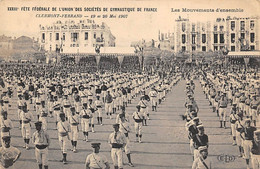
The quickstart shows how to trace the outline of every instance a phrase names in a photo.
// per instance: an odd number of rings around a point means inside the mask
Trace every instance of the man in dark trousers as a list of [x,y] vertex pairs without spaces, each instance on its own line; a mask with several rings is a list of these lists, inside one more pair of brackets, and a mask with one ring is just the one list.
[[256,130],[254,133],[254,137],[253,146],[251,150],[252,155],[252,159],[251,160],[253,169],[259,169],[260,167],[260,130]]
[[251,168],[249,166],[250,153],[252,148],[254,136],[254,132],[256,131],[256,128],[251,126],[251,121],[250,119],[246,119],[245,122],[245,126],[246,127],[242,128],[241,133],[243,141],[244,157],[246,159],[247,169]]

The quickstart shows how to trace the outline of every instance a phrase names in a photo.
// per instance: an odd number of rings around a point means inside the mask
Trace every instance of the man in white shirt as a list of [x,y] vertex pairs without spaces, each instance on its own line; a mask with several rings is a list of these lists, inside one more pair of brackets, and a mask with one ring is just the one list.
[[9,136],[6,136],[2,137],[2,142],[4,143],[0,149],[0,168],[3,167],[3,168],[14,169],[15,167],[13,165],[19,158],[21,154],[20,150],[10,145],[11,141],[11,137]]
[[108,143],[110,144],[112,148],[111,151],[111,155],[114,166],[115,169],[123,169],[123,148],[125,147],[126,143],[126,138],[124,134],[125,133],[120,132],[119,129],[119,124],[113,124],[114,132],[109,135]]
[[42,166],[44,166],[44,169],[48,169],[48,148],[50,144],[50,140],[49,136],[46,131],[45,132],[42,128],[42,122],[38,121],[34,123],[37,131],[34,132],[32,136],[32,142],[35,146],[35,154],[36,158],[39,168],[40,169],[42,169]]
[[108,163],[108,161],[106,157],[100,154],[99,155],[100,145],[102,143],[91,143],[91,145],[93,148],[93,153],[89,154],[86,159],[86,164],[85,162],[86,169],[103,169],[105,166],[105,169],[109,169],[110,167]]
[[70,141],[69,134],[67,134],[71,131],[70,126],[68,122],[65,118],[65,114],[63,113],[61,113],[60,116],[61,121],[59,121],[57,125],[58,135],[59,142],[61,150],[63,155],[63,159],[61,161],[65,164],[67,164],[67,158],[66,160],[67,154],[67,146],[69,139]]

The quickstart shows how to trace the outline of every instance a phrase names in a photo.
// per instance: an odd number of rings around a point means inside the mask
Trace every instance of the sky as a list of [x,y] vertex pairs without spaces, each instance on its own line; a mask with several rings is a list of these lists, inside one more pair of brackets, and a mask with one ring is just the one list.
[[[39,25],[49,25],[58,20],[65,21],[69,19],[65,18],[37,18],[35,14],[81,14],[84,16],[88,16],[94,14],[98,15],[109,14],[123,15],[128,14],[127,18],[107,18],[95,19],[95,22],[99,23],[104,22],[110,27],[112,33],[116,38],[116,45],[127,47],[134,41],[138,41],[142,39],[148,40],[153,39],[157,40],[159,30],[162,32],[170,32],[173,30],[174,20],[180,16],[188,18],[193,22],[200,21],[214,20],[218,17],[234,16],[239,17],[247,17],[260,15],[260,0],[209,0],[205,1],[199,0],[162,0],[158,1],[154,0],[123,0],[125,1],[116,0],[69,0],[0,0],[0,35],[4,34],[8,36],[17,37],[24,35],[31,37],[39,37]],[[59,11],[55,12],[51,11],[50,12],[34,11],[21,11],[22,7],[43,7],[55,7],[58,9],[64,7],[83,7],[81,8],[87,7],[116,8],[125,8],[123,7],[132,8],[142,8],[142,12],[95,12],[79,11],[65,12]],[[215,9],[219,8],[230,9],[234,9],[238,8],[243,9],[243,12],[212,12],[208,13],[204,12],[171,12],[171,8],[178,9],[186,8],[191,9]],[[145,12],[143,8],[157,8],[157,12]],[[8,7],[18,7],[20,11],[8,11]],[[79,19],[75,19],[76,22]],[[83,17],[82,19],[87,19]]]

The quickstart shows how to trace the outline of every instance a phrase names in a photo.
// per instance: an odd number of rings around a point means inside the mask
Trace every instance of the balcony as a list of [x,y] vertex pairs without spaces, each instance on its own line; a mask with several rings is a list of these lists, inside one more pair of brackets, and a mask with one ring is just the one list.
[[99,36],[96,40],[97,43],[103,43],[104,42],[104,38],[99,38]]

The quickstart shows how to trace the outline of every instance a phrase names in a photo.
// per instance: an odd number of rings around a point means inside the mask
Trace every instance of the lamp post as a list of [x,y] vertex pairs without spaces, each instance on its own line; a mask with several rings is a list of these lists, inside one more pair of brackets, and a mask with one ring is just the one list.
[[96,57],[97,67],[97,71],[99,71],[99,68],[100,56],[101,58],[100,53],[100,49],[101,45],[97,44],[96,43],[95,50],[95,51],[97,55],[94,57]]
[[143,52],[144,48],[139,46],[140,45],[136,45],[135,48],[135,53],[137,53],[141,54],[140,58],[139,59],[140,64],[140,68],[143,72],[144,70],[144,56]]

